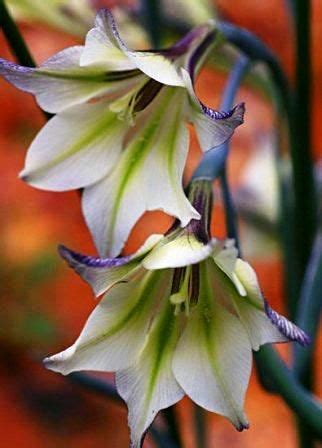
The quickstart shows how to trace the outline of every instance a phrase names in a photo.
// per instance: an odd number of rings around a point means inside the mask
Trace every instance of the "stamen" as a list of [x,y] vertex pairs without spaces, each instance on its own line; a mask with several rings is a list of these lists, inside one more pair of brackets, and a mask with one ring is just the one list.
[[192,272],[190,278],[190,304],[195,306],[198,302],[200,289],[200,269],[199,264],[195,264],[193,265],[192,266]]
[[158,82],[153,79],[151,79],[138,91],[137,95],[133,99],[134,104],[133,106],[133,110],[135,113],[143,110],[150,104],[160,91],[163,86],[164,85]]
[[174,270],[173,280],[170,298],[170,302],[175,306],[175,315],[178,315],[180,311],[184,311],[187,317],[190,313],[190,307],[195,305],[198,301],[199,291],[199,265],[195,265],[189,266],[186,268],[178,268]]

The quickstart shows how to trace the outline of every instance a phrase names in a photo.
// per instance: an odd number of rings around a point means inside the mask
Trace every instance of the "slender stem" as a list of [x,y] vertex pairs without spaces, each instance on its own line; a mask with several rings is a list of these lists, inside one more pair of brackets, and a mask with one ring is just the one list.
[[140,13],[142,21],[146,28],[149,34],[151,42],[155,48],[159,48],[161,43],[161,39],[162,11],[162,4],[161,0],[141,0],[140,5],[141,3]]
[[194,416],[196,435],[196,444],[197,448],[207,448],[206,426],[205,421],[205,411],[197,405],[195,405],[194,408]]
[[264,368],[268,376],[270,376],[274,384],[275,388],[289,406],[305,424],[309,427],[310,431],[318,437],[322,437],[322,427],[321,423],[322,419],[322,407],[320,402],[319,402],[300,384],[292,373],[281,359],[273,348],[269,346],[263,346],[258,353],[255,354],[256,360],[263,370]]
[[311,384],[311,374],[309,366],[311,365],[315,346],[316,335],[317,335],[322,308],[322,233],[320,232],[316,238],[310,260],[308,264],[304,279],[297,311],[296,323],[311,337],[312,344],[304,349],[297,344],[294,348],[294,371],[297,376],[306,387]]
[[278,60],[273,53],[262,41],[249,31],[227,22],[219,22],[218,27],[228,41],[239,48],[242,52],[245,55],[253,62],[260,61],[265,63],[271,75],[272,79],[278,90],[281,103],[283,108],[289,116],[291,110],[292,96],[286,76]]
[[4,1],[0,0],[0,25],[9,44],[12,51],[16,57],[18,62],[22,65],[30,67],[34,67],[35,63],[16,25],[14,21],[11,17],[6,6]]
[[222,173],[220,177],[220,183],[223,197],[223,201],[225,205],[226,215],[226,222],[227,236],[235,240],[235,244],[238,250],[240,256],[241,256],[239,240],[239,235],[237,223],[237,215],[233,200],[227,179],[227,170],[225,165]]
[[[314,180],[312,155],[311,152],[311,134],[310,130],[311,122],[311,69],[310,46],[310,1],[294,0],[295,14],[296,40],[296,81],[292,111],[290,118],[291,155],[293,175],[294,197],[294,236],[298,263],[299,279],[302,279],[305,271],[306,265],[310,256],[316,227],[317,215],[317,201]],[[290,313],[293,318],[296,313],[296,303],[294,303]]]
[[[303,274],[303,260],[305,259],[308,247],[311,247],[311,243],[304,242],[306,237],[303,238],[304,231],[312,231],[312,211],[315,207],[315,201],[308,199],[314,196],[312,194],[312,172],[310,163],[310,159],[306,160],[303,151],[300,156],[295,148],[299,146],[297,140],[297,126],[294,111],[294,96],[289,87],[288,81],[277,59],[270,49],[254,35],[247,30],[238,27],[229,23],[222,22],[218,25],[228,41],[236,46],[254,62],[261,61],[265,63],[270,73],[275,88],[277,92],[277,107],[281,114],[285,113],[288,120],[290,140],[290,145],[291,159],[293,170],[294,210],[291,211],[294,217],[291,221],[293,227],[287,231],[291,232],[292,246],[292,256],[288,256],[288,261],[285,265],[286,275],[287,279],[292,279],[293,283],[288,280],[286,283],[288,287],[288,300],[290,316],[294,317],[297,300]],[[303,177],[304,172],[308,174],[302,186]],[[302,2],[304,6],[307,2]],[[282,115],[280,119],[282,122]]]
[[[311,1],[294,0],[293,4],[294,8],[296,37],[296,80],[293,113],[291,117],[291,131],[292,142],[291,149],[295,197],[294,210],[295,232],[295,241],[300,249],[298,253],[300,274],[302,279],[311,252],[316,225],[317,212],[316,196],[313,173],[313,166],[311,150],[311,134],[310,130],[311,122],[311,53],[310,42],[311,34],[310,29]],[[309,427],[299,420],[298,425],[300,444],[302,448],[312,448],[314,443]],[[313,385],[313,378],[312,359],[309,355],[304,366],[305,376],[301,375],[302,384],[311,390]],[[293,309],[294,314],[296,310],[296,304]]]

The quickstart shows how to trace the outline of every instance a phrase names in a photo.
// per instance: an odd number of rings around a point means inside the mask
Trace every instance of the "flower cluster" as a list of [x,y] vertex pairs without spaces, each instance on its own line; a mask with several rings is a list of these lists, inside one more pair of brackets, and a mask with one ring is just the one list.
[[[60,254],[79,275],[90,284],[97,296],[104,295],[92,313],[75,343],[65,351],[45,359],[47,368],[65,374],[81,370],[116,371],[116,387],[128,406],[132,447],[141,447],[143,436],[159,410],[174,404],[186,394],[202,408],[224,415],[241,431],[249,426],[242,406],[251,370],[252,351],[267,343],[294,340],[305,346],[309,340],[304,332],[269,307],[261,292],[253,269],[240,258],[232,240],[220,241],[210,236],[210,215],[212,207],[212,185],[210,180],[196,179],[190,183],[187,197],[181,184],[189,143],[187,123],[193,123],[202,151],[207,151],[225,142],[243,121],[244,105],[239,104],[229,111],[220,112],[203,105],[194,92],[195,79],[214,42],[216,31],[212,22],[197,27],[170,48],[159,51],[132,51],[120,39],[112,14],[104,8],[97,15],[94,28],[87,33],[85,45],[68,48],[55,55],[38,68],[28,68],[0,59],[0,74],[20,89],[34,94],[39,105],[47,112],[55,114],[38,134],[30,147],[21,177],[33,186],[54,191],[82,189],[83,212],[101,258],[82,255],[60,246]],[[152,235],[134,255],[118,257],[134,224],[145,211],[160,209],[174,216],[177,220],[165,235]]]

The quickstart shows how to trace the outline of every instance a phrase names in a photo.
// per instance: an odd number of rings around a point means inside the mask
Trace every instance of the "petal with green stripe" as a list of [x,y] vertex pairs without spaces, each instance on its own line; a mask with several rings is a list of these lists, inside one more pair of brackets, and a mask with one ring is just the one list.
[[159,209],[178,218],[184,227],[191,219],[199,219],[199,215],[191,205],[184,193],[182,185],[182,176],[188,149],[188,131],[183,120],[183,116],[186,103],[186,97],[183,89],[164,87],[153,102],[144,112],[142,122],[122,154],[120,161],[111,174],[96,184],[85,189],[83,197],[83,209],[85,218],[94,238],[95,243],[101,256],[117,256],[121,250],[132,228],[141,215],[147,210],[154,210]]
[[176,349],[173,364],[173,370],[176,378],[180,385],[193,401],[208,410],[225,416],[230,419],[237,429],[242,430],[249,426],[243,410],[244,399],[251,371],[251,348],[247,334],[237,317],[228,312],[216,300],[216,291],[213,289],[209,267],[211,260],[200,264],[200,292],[198,304],[192,311],[185,329]]
[[75,371],[85,370],[100,371],[113,371],[126,368],[132,365],[144,345],[149,327],[155,313],[171,279],[168,272],[148,272],[142,269],[141,278],[137,278],[135,282],[125,281],[114,286],[104,297],[91,314],[76,342],[66,350],[43,361],[48,369],[59,372],[65,375]]
[[91,184],[103,178],[115,165],[120,157],[123,138],[128,129],[127,123],[119,119],[117,115],[109,110],[109,106],[104,101],[99,103],[76,106],[65,111],[52,118],[40,131],[31,145],[27,154],[24,170],[19,174],[22,178],[32,185],[43,189],[57,191],[69,190],[83,187]]
[[121,49],[123,53],[132,64],[148,76],[153,79],[163,84],[171,86],[184,86],[183,80],[178,72],[176,65],[168,58],[160,52],[138,51],[134,51],[129,49],[122,40],[118,32],[116,24],[112,14],[106,9],[102,9],[99,13],[99,20],[104,22],[105,33],[111,41]]
[[243,286],[244,294],[240,294],[231,280],[225,273],[214,264],[210,266],[214,291],[216,290],[217,297],[224,306],[231,312],[238,316],[240,321],[248,335],[253,350],[258,350],[260,346],[266,343],[283,342],[288,341],[270,321],[265,313],[264,306],[264,301],[260,291],[255,272],[252,269],[249,264],[237,258],[235,270],[235,275]]
[[119,392],[122,397],[126,402],[128,407],[128,418],[131,434],[131,448],[140,448],[143,435],[151,424],[159,411],[164,408],[171,406],[183,397],[184,392],[177,382],[173,374],[171,366],[173,355],[179,334],[178,318],[174,314],[174,309],[168,300],[164,300],[163,306],[150,331],[147,342],[142,352],[134,365],[125,370],[122,370],[116,373],[116,385]]
[[80,58],[83,51],[83,46],[74,46],[61,51],[49,59],[38,68],[32,68],[24,67],[2,59],[0,59],[0,74],[8,81],[20,89],[27,92],[34,94],[40,107],[46,111],[52,113],[57,113],[70,107],[76,105],[89,101],[90,99],[104,97],[105,100],[112,100],[127,92],[132,88],[142,81],[142,74],[137,70],[131,70],[123,72],[107,72],[97,67],[80,67]]
[[131,70],[136,68],[135,64],[128,58],[120,48],[112,32],[108,15],[105,10],[101,9],[96,16],[94,27],[87,34],[84,49],[80,59],[80,66],[94,66],[103,68],[106,70]]
[[103,294],[116,283],[121,281],[130,274],[133,279],[140,270],[139,266],[142,259],[146,254],[164,236],[155,234],[150,236],[136,253],[131,255],[117,258],[110,258],[102,259],[83,255],[75,252],[63,246],[59,247],[60,255],[66,260],[70,267],[74,269],[84,280],[90,284],[96,296]]

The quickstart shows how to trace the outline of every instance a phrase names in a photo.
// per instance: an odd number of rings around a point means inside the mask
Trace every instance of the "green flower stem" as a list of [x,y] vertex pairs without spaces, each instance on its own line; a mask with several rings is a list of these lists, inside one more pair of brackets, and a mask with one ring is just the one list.
[[314,344],[318,330],[319,324],[319,317],[321,316],[322,306],[322,233],[320,232],[316,238],[310,261],[309,261],[303,283],[297,312],[296,323],[311,337],[312,344],[304,349],[298,345],[294,345],[294,372],[304,385],[308,387],[312,382],[310,367],[312,362],[313,354],[315,348]]
[[195,423],[196,439],[196,447],[199,448],[207,448],[206,426],[205,421],[205,413],[204,409],[203,409],[197,405],[194,405],[194,419]]
[[303,275],[311,252],[316,227],[317,217],[317,212],[316,195],[314,182],[312,157],[311,150],[311,134],[310,130],[311,124],[311,68],[310,27],[311,5],[310,0],[303,2],[303,0],[294,0],[295,16],[296,40],[296,81],[294,97],[293,112],[291,119],[292,148],[291,146],[293,164],[294,178],[295,202],[295,212],[297,239],[302,242],[299,253],[301,268]]
[[30,67],[34,67],[35,63],[16,25],[14,21],[11,17],[5,4],[4,0],[0,0],[0,25],[13,53],[16,57],[18,62],[22,65]]
[[318,437],[322,437],[322,427],[321,423],[322,419],[322,406],[297,380],[290,370],[280,358],[274,349],[270,346],[263,346],[255,356],[257,361],[261,368],[265,369],[268,375],[270,376],[274,383],[275,389],[283,398],[288,405],[297,415],[310,429],[311,433]]
[[142,23],[148,31],[150,38],[151,42],[155,48],[159,48],[161,43],[162,27],[162,2],[159,0],[140,0],[140,16]]
[[[314,181],[311,148],[311,52],[310,44],[311,34],[310,26],[311,12],[311,1],[293,0],[296,46],[296,76],[293,114],[291,120],[294,137],[291,148],[292,152],[294,179],[295,201],[294,212],[295,224],[295,241],[302,241],[301,250],[298,255],[301,272],[303,276],[311,252],[317,220],[317,200]],[[302,361],[302,371],[300,377],[302,384],[310,390],[313,385],[313,360],[311,350],[304,364]],[[310,429],[306,424],[298,419],[298,429],[301,448],[312,448],[314,443]],[[311,303],[313,311],[318,305],[320,300],[316,297],[316,305]],[[315,323],[317,319],[315,315],[313,320]]]
[[311,258],[306,271],[302,288],[296,321],[298,326],[305,330],[312,340],[312,344],[304,349],[298,345],[294,346],[294,373],[301,381],[305,385],[311,384],[311,378],[310,366],[312,361],[314,349],[314,344],[319,327],[319,320],[316,316],[321,316],[322,306],[322,233],[317,236],[314,246]]
[[[304,279],[297,311],[297,324],[307,332],[311,338],[312,342],[306,349],[296,346],[294,348],[294,372],[303,386],[309,390],[313,388],[314,384],[313,371],[314,355],[316,336],[318,331],[319,317],[321,316],[322,304],[322,297],[321,293],[322,287],[322,234],[320,233],[317,237],[315,242],[311,258],[308,264]],[[309,427],[302,420],[298,419],[298,429],[300,441],[300,446],[307,448],[314,446],[312,435]]]
[[219,29],[228,41],[240,49],[244,55],[248,57],[253,62],[264,62],[270,72],[272,79],[278,90],[282,107],[289,117],[291,111],[292,95],[290,90],[288,81],[282,68],[279,62],[272,51],[258,38],[254,34],[247,30],[227,22],[219,22],[218,25]]
[[241,253],[239,241],[239,235],[237,223],[237,215],[227,178],[227,170],[225,165],[222,173],[220,177],[220,182],[224,205],[225,203],[226,214],[225,212],[226,220],[226,224],[227,236],[235,240],[235,244],[241,257]]

